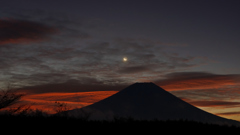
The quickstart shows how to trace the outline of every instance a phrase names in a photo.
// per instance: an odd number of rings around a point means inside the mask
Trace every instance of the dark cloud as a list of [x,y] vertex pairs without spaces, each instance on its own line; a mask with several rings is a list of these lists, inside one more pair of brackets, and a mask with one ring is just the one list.
[[[120,62],[124,56],[128,57],[129,61],[126,65],[127,65],[126,69],[128,67],[135,67],[143,65],[149,65],[149,67],[153,65],[155,69],[160,70],[174,70],[180,68],[188,68],[200,64],[195,62],[195,57],[186,56],[186,57],[183,56],[179,56],[175,53],[166,53],[163,48],[164,45],[162,45],[159,43],[149,39],[139,39],[129,38],[124,39],[122,38],[120,39],[109,39],[108,41],[102,42],[97,42],[90,45],[85,48],[81,51],[98,61],[105,62],[111,62],[111,65],[115,64],[119,64],[119,60]],[[123,68],[125,67],[120,67]]]
[[[56,45],[51,43],[31,46],[16,46],[9,48],[0,48],[0,59],[6,66],[0,66],[1,69],[7,69],[3,72],[8,75],[8,79],[19,83],[23,81],[23,79],[18,80],[18,78],[28,78],[23,82],[29,81],[27,84],[37,85],[32,81],[39,82],[39,85],[44,84],[48,81],[52,84],[51,76],[54,76],[54,80],[65,81],[71,78],[78,79],[84,76],[84,77],[95,78],[109,84],[122,83],[122,79],[125,82],[132,83],[138,79],[154,80],[159,75],[165,72],[168,72],[180,68],[188,68],[191,62],[179,57],[178,63],[169,59],[171,55],[165,55],[164,53],[151,53],[154,49],[158,49],[157,45],[153,44],[151,49],[146,46],[142,48],[145,52],[135,52],[130,50],[138,48],[146,43],[132,41],[132,46],[128,44],[122,44],[122,47],[118,44],[114,44],[116,41],[109,40],[109,42],[92,42],[88,43],[84,46],[66,46],[65,43]],[[122,58],[126,55],[130,60],[126,63],[122,62]],[[65,74],[67,78],[61,76],[53,75],[57,73]],[[45,81],[43,76],[50,76],[46,79]],[[18,70],[18,74],[14,73]],[[132,76],[127,75],[132,73]],[[175,54],[174,57],[178,57]],[[21,83],[22,85],[27,83]]]
[[0,22],[0,45],[9,44],[20,43],[24,43],[40,41],[47,38],[48,36],[57,32],[57,29],[54,28],[41,23],[30,21],[23,20],[7,19],[1,19]]
[[141,73],[145,72],[150,71],[150,70],[149,66],[134,66],[130,67],[125,67],[117,71],[118,73],[129,74],[137,73],[141,72]]
[[216,76],[216,75],[211,73],[205,72],[173,72],[175,73],[170,73],[165,75],[166,78],[173,79],[190,79],[199,78],[203,78],[207,77]]
[[51,83],[39,85],[22,87],[23,88],[18,89],[19,91],[26,92],[29,94],[36,93],[41,93],[58,92],[78,92],[97,91],[101,91],[116,90],[120,90],[130,84],[116,84],[114,85],[104,84],[104,82],[99,81],[93,78],[89,78],[85,77],[80,80],[76,80],[72,79],[62,83]]

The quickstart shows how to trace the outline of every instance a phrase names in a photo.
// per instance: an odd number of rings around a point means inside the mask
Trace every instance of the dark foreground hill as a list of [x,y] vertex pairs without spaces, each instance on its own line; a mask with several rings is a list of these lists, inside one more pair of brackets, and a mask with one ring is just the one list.
[[126,134],[135,133],[133,134],[140,133],[154,134],[179,133],[210,133],[208,132],[217,133],[238,133],[235,131],[240,131],[239,127],[223,125],[207,124],[191,121],[185,121],[181,120],[175,121],[171,120],[165,121],[153,120],[147,121],[149,120],[135,120],[130,118],[128,119],[123,118],[115,119],[112,121],[92,121],[90,120],[56,116],[31,116],[23,115],[25,116],[17,115],[19,116],[7,115],[0,115],[1,124],[1,128],[2,132],[7,130],[9,134],[17,132],[18,133],[50,133],[59,134],[68,133],[68,134],[72,133],[76,134],[77,133],[85,133],[90,134],[95,133],[113,134],[118,133],[116,134],[122,133]]
[[200,122],[204,123],[224,125],[224,124],[231,125],[240,125],[240,123],[236,121],[223,118],[212,114],[195,107],[188,103],[182,100],[161,88],[153,83],[136,83],[103,100],[88,106],[80,109],[76,109],[68,111],[69,115],[76,117],[81,117],[88,113],[90,115],[90,119],[95,120],[111,120],[117,117],[126,118],[130,117],[139,120],[155,120],[155,119],[164,121],[169,120],[174,120],[172,121],[180,120],[184,120]]

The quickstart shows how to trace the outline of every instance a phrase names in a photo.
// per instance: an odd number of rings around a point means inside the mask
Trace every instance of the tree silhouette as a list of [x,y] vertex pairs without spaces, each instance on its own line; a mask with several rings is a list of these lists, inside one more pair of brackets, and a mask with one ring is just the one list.
[[63,103],[56,101],[55,104],[56,105],[55,108],[56,115],[63,116],[65,116],[66,118],[67,114],[67,110],[69,110],[69,107],[67,107],[67,104],[63,102]]
[[7,91],[2,90],[1,92],[0,90],[0,110],[2,109],[10,106],[17,103],[21,98],[23,95],[24,94],[19,94],[14,91],[13,91],[9,89],[5,90]]

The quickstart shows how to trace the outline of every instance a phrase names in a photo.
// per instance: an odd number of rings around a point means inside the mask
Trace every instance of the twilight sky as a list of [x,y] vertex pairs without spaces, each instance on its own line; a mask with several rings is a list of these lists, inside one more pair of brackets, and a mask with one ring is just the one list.
[[[134,82],[151,81],[184,100],[200,108],[224,117],[240,120],[240,44],[240,7],[240,2],[235,0],[134,0],[11,0],[1,0],[0,11],[0,88],[4,89],[9,82],[14,87],[29,93],[25,100],[29,102],[33,102],[37,105],[43,107],[45,103],[55,100],[64,101],[70,104],[84,105],[88,101],[92,103],[100,99],[99,97],[105,97],[110,95]],[[127,62],[122,61],[124,57],[128,58]]]

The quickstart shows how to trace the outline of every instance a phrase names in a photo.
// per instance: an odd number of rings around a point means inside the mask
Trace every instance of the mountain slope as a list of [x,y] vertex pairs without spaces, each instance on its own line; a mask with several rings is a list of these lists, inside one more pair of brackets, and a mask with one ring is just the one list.
[[77,109],[69,111],[69,114],[75,116],[79,117],[85,114],[90,114],[90,119],[112,119],[115,117],[131,117],[135,119],[146,120],[151,120],[155,119],[162,120],[177,120],[182,119],[186,120],[197,121],[206,123],[221,124],[238,124],[238,122],[219,117],[199,109],[191,105],[180,99],[168,92],[156,85],[152,83],[136,83],[105,99],[81,109]]

